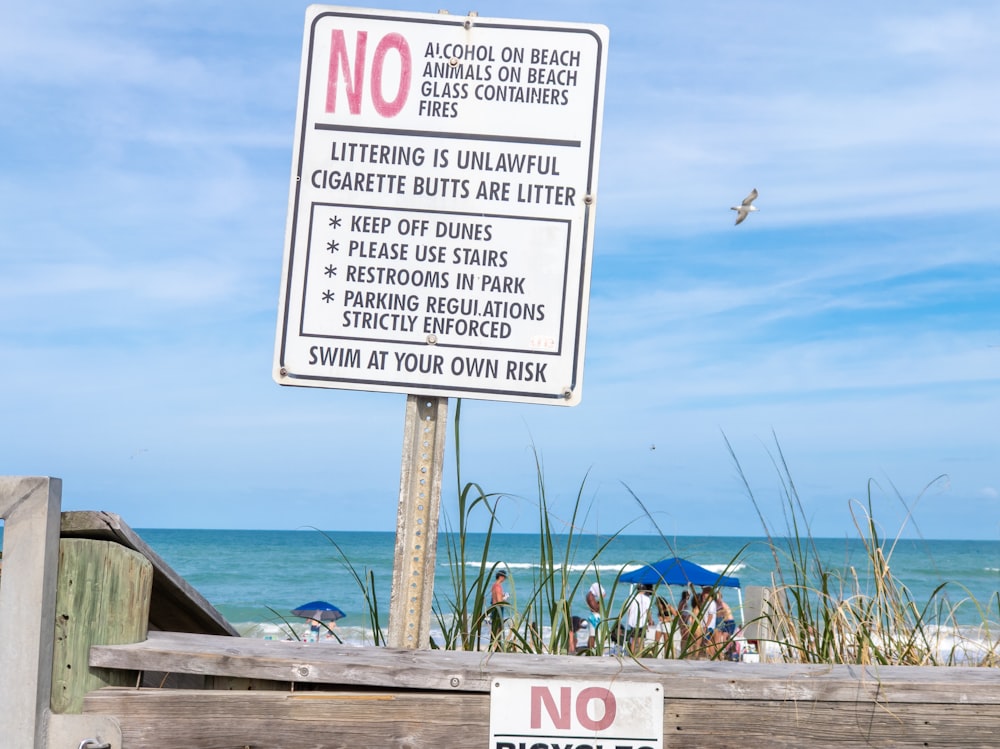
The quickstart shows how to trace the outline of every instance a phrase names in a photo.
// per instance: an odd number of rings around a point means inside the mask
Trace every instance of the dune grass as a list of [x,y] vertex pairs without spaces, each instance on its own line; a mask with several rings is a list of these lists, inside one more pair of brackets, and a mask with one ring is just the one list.
[[[851,502],[850,512],[865,552],[864,566],[835,567],[821,559],[803,505],[778,442],[771,458],[784,493],[784,533],[776,534],[763,513],[730,442],[725,443],[761,524],[775,566],[760,617],[750,624],[760,631],[761,645],[787,662],[839,664],[1000,666],[1000,643],[993,621],[1000,621],[1000,591],[984,604],[966,593],[956,605],[950,602],[949,591],[961,587],[943,582],[925,603],[919,606],[904,583],[893,575],[890,561],[900,536],[884,537],[874,516],[871,489],[865,503]],[[435,592],[433,614],[443,639],[429,643],[432,648],[537,653],[579,653],[591,655],[622,652],[612,637],[632,598],[614,610],[607,602],[591,648],[573,641],[573,601],[595,576],[607,592],[606,601],[614,601],[619,587],[618,575],[600,580],[600,555],[626,526],[593,545],[594,539],[581,532],[594,501],[585,499],[586,475],[578,488],[568,517],[559,520],[551,510],[540,452],[533,450],[536,471],[539,549],[531,577],[509,575],[510,600],[497,610],[504,623],[501,633],[491,623],[494,613],[490,598],[491,583],[502,562],[494,559],[491,547],[503,504],[517,499],[508,494],[488,492],[462,475],[461,404],[458,400],[454,416],[457,517],[453,520],[444,513],[442,539],[449,572],[449,586]],[[630,656],[682,658],[720,657],[728,643],[707,649],[698,636],[689,636],[678,616],[670,621],[665,642],[648,644]],[[375,645],[385,645],[373,572],[358,572],[341,553],[342,562],[364,595]],[[955,646],[942,653],[941,637],[959,634],[958,610],[974,606],[981,624],[974,640],[994,644],[970,655],[959,636]],[[474,549],[469,539],[473,527],[486,529],[482,546]],[[628,490],[642,515],[656,525],[640,498]],[[670,541],[660,532],[666,555],[674,556]]]
[[[615,536],[607,537],[587,559],[586,569],[579,571],[580,536],[576,529],[585,523],[584,500],[585,479],[580,485],[568,521],[557,523],[549,510],[541,456],[534,452],[538,492],[537,500],[540,543],[538,573],[533,574],[530,587],[520,594],[513,576],[509,577],[511,600],[497,611],[504,623],[503,633],[490,630],[491,613],[490,586],[501,562],[491,562],[491,541],[498,522],[497,510],[501,502],[514,499],[508,495],[486,493],[478,483],[464,481],[461,468],[461,401],[457,402],[454,423],[456,449],[457,526],[445,515],[443,519],[445,548],[450,574],[450,586],[447,594],[436,594],[434,614],[444,637],[443,647],[450,649],[481,650],[490,649],[511,652],[569,652],[572,641],[572,602],[601,553]],[[470,564],[469,530],[478,513],[485,513],[485,540],[474,564]],[[477,571],[470,575],[470,566]]]
[[[865,567],[836,568],[825,564],[817,549],[802,502],[777,439],[772,461],[784,491],[785,533],[779,538],[774,534],[728,440],[726,445],[763,528],[774,561],[773,586],[760,623],[786,661],[829,664],[892,665],[969,665],[969,660],[984,666],[1000,666],[1000,646],[991,619],[1000,608],[1000,592],[985,606],[967,594],[957,605],[950,602],[949,590],[960,586],[945,582],[935,588],[926,603],[917,604],[906,585],[892,574],[891,559],[904,527],[892,538],[884,536],[874,515],[871,481],[865,503],[852,502],[850,508],[853,523],[864,549]],[[962,606],[975,606],[982,624],[975,642],[994,643],[971,655],[961,637],[957,613]],[[942,651],[942,635],[955,639],[955,645]],[[913,511],[896,492],[909,521]]]

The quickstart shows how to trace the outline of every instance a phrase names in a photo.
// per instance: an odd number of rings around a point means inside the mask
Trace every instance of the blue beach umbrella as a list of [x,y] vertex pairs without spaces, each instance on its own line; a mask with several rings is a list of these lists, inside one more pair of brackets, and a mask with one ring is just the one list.
[[345,617],[345,613],[333,604],[320,600],[306,603],[292,610],[291,614],[295,616],[322,621],[333,622]]

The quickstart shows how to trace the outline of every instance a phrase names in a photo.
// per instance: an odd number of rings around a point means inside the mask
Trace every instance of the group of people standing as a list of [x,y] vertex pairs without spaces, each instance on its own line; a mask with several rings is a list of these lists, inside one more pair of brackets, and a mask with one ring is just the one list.
[[[652,585],[640,584],[630,596],[625,609],[611,633],[612,641],[636,656],[645,649],[649,630],[654,629],[654,644],[658,650],[667,649],[674,632],[679,631],[681,638],[681,651],[697,656],[718,657],[731,646],[736,627],[731,609],[723,599],[721,590],[710,586],[703,587],[699,593],[693,584],[684,590],[676,608],[665,598],[657,595],[654,602]],[[595,582],[588,591],[586,598],[588,608],[589,638],[588,646],[593,649],[598,625],[602,619],[604,588]]]
[[[640,583],[630,595],[620,617],[607,623],[611,626],[607,631],[612,644],[635,656],[646,651],[649,631],[654,630],[655,653],[672,651],[671,639],[677,631],[681,635],[681,652],[692,656],[713,658],[724,657],[733,646],[736,625],[731,609],[723,599],[721,589],[705,586],[700,591],[692,584],[685,588],[676,607],[660,595],[654,598],[654,586]],[[593,582],[586,593],[587,613],[585,617],[572,616],[572,631],[569,642],[569,652],[594,651],[600,628],[608,612],[605,588],[598,582]],[[490,593],[491,648],[496,648],[503,636],[509,595],[504,588],[507,574],[501,570],[496,573]]]
[[731,609],[723,599],[722,591],[708,586],[703,587],[700,593],[692,586],[683,592],[678,606],[681,625],[682,641],[688,650],[697,654],[702,653],[708,657],[716,657],[724,650],[731,646],[736,630],[736,624]]

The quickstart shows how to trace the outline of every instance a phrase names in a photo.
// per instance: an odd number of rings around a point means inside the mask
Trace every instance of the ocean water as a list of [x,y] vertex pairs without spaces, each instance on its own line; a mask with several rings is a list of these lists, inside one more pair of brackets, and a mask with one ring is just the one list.
[[[288,612],[305,602],[321,598],[335,604],[348,615],[338,623],[338,630],[362,639],[369,621],[363,595],[348,566],[363,577],[372,572],[383,625],[387,624],[395,540],[393,532],[243,531],[150,529],[139,531],[148,544],[244,634],[280,637],[283,621],[275,612],[294,622]],[[605,538],[578,535],[568,553],[566,537],[556,537],[553,548],[558,559],[566,558],[571,580],[583,579],[573,604],[574,613],[586,613],[585,591],[598,574],[608,590],[618,572],[667,557],[679,556],[719,572],[738,577],[742,585],[769,585],[779,567],[789,582],[792,567],[785,540],[777,539],[773,547],[760,538],[710,537],[679,537],[666,541],[658,536],[638,535]],[[957,608],[957,622],[973,626],[1000,619],[996,601],[1000,585],[1000,541],[900,540],[892,549],[887,561],[895,582],[906,586],[913,600],[922,606],[939,588],[936,600]],[[530,595],[539,572],[539,536],[531,534],[493,534],[487,556],[487,566],[499,565],[509,571],[507,587],[516,605],[517,597]],[[840,571],[845,579],[853,579],[852,569],[858,573],[862,594],[873,595],[868,554],[859,539],[818,539],[813,542],[824,569]],[[440,608],[447,612],[452,591],[452,566],[447,555],[448,541],[443,533],[439,539],[434,592]],[[486,536],[472,533],[466,540],[467,571],[476,574]],[[627,596],[627,585],[617,589],[622,600]],[[679,596],[680,588],[670,588],[668,593]],[[726,594],[731,605],[737,596]],[[779,549],[777,562],[771,548]]]
[[[372,641],[365,598],[349,568],[362,577],[373,574],[382,626],[387,626],[395,540],[393,532],[197,530],[144,529],[136,532],[245,636],[285,639],[290,622],[298,635],[303,626],[289,611],[308,601],[323,599],[341,608],[347,616],[337,623],[337,633],[347,642],[363,645]],[[763,538],[711,537],[678,537],[667,540],[651,535],[604,537],[577,535],[569,552],[566,536],[553,539],[556,559],[566,558],[571,584],[581,579],[572,612],[585,615],[585,591],[598,574],[609,591],[617,573],[670,556],[679,556],[709,568],[739,578],[742,586],[770,584],[778,568],[789,582],[792,568],[786,540],[776,539],[772,548]],[[968,627],[975,639],[984,621],[1000,621],[997,594],[1000,589],[1000,541],[900,540],[886,553],[894,581],[905,586],[920,607],[938,590],[936,601],[955,608],[957,622]],[[493,534],[486,565],[500,565],[509,572],[507,587],[514,603],[530,595],[539,572],[539,536],[531,534]],[[852,568],[861,581],[861,594],[873,595],[867,551],[859,539],[818,539],[811,541],[824,568],[852,580]],[[440,534],[434,588],[438,609],[450,611],[452,567],[448,557],[448,536]],[[466,540],[467,572],[476,575],[486,536],[471,533]],[[623,603],[629,587],[622,584],[612,605]],[[677,597],[681,588],[667,588],[666,595]],[[729,591],[725,598],[733,606],[738,597]]]

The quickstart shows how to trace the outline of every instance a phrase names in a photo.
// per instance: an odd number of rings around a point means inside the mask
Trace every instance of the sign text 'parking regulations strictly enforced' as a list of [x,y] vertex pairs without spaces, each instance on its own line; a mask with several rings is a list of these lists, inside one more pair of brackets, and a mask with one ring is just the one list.
[[605,26],[392,12],[317,5],[307,11],[274,370],[279,384],[572,405],[581,397],[608,34]]

